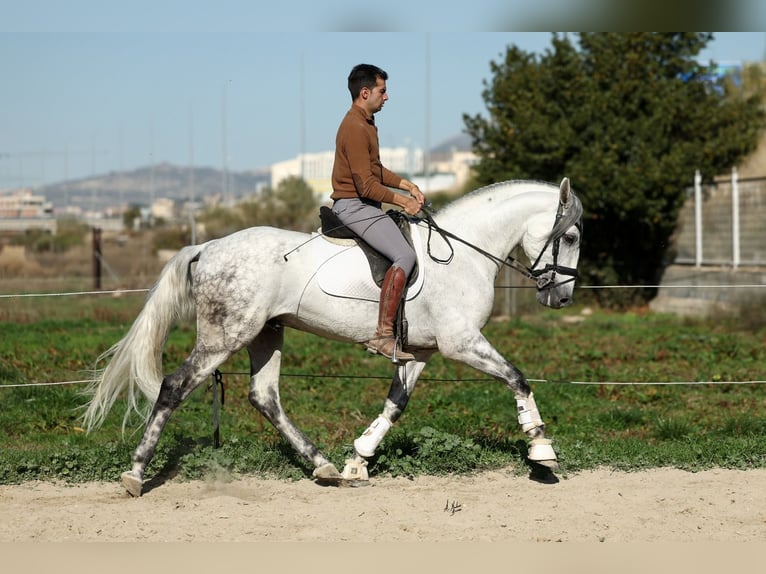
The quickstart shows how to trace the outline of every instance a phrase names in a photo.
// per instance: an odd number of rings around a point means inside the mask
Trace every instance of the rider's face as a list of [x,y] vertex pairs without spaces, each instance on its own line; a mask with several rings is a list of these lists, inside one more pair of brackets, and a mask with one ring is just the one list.
[[371,115],[381,110],[384,104],[388,99],[386,83],[382,78],[378,77],[375,85],[372,89],[368,88],[363,88],[363,96],[366,96],[364,100],[366,109]]

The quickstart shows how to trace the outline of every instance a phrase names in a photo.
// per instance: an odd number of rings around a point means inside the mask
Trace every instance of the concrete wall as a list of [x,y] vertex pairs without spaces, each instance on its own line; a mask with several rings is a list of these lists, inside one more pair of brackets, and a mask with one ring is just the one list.
[[650,303],[650,308],[656,312],[671,313],[684,316],[708,316],[716,314],[736,314],[742,304],[760,300],[766,302],[766,267],[741,267],[735,270],[730,267],[671,265],[665,270],[657,296]]
[[679,216],[679,225],[673,245],[677,253],[674,263],[664,271],[657,297],[649,304],[654,311],[686,315],[702,316],[717,313],[735,313],[743,303],[759,299],[766,302],[766,178],[737,181],[739,200],[739,263],[735,265],[732,213],[736,212],[732,205],[733,187],[731,181],[720,181],[717,185],[703,186],[701,210],[702,245],[701,264],[695,265],[698,258],[695,231],[695,207],[693,190],[689,190],[689,196]]

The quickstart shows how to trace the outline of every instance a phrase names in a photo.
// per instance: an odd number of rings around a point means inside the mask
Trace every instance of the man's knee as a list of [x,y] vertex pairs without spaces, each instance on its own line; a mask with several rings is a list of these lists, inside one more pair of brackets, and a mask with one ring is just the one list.
[[404,271],[406,276],[409,277],[413,270],[416,262],[416,256],[414,252],[410,252],[399,257],[398,260],[393,262],[393,264],[399,266]]

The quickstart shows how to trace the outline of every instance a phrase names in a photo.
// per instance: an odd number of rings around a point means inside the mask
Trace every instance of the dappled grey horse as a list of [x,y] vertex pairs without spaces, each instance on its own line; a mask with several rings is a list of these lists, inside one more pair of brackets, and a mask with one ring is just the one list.
[[[518,423],[529,440],[529,460],[556,469],[556,456],[528,382],[518,368],[503,358],[481,333],[493,309],[495,278],[503,264],[511,263],[536,282],[538,302],[554,309],[571,305],[581,238],[582,205],[565,177],[559,186],[536,181],[512,181],[485,186],[452,202],[435,215],[413,220],[410,227],[419,256],[417,281],[408,288],[405,305],[408,324],[406,348],[416,357],[413,361],[397,364],[382,412],[354,442],[354,452],[341,473],[287,416],[280,402],[279,378],[284,331],[287,326],[345,342],[363,343],[373,336],[377,322],[378,294],[360,247],[329,242],[321,233],[307,234],[267,227],[252,227],[200,245],[185,247],[165,266],[129,332],[98,359],[107,362],[88,389],[92,394],[83,418],[88,431],[100,425],[119,396],[124,393],[129,407],[125,416],[136,410],[146,418],[145,432],[133,456],[133,467],[122,475],[122,483],[131,495],[141,495],[145,469],[153,455],[164,426],[175,409],[226,360],[242,348],[248,349],[251,364],[250,401],[314,468],[313,475],[319,482],[369,481],[366,465],[392,424],[399,419],[429,358],[438,351],[445,357],[466,364],[504,383],[516,399]],[[173,373],[163,376],[162,352],[173,323],[196,316],[197,340],[190,354]],[[519,244],[532,264],[526,268],[509,255]]]

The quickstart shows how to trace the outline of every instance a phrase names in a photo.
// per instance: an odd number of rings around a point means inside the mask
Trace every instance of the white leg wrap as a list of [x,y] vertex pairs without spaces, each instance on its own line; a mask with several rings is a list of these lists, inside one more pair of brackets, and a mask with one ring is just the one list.
[[367,481],[369,478],[367,467],[368,463],[359,457],[346,459],[344,468],[342,474],[343,479],[348,480],[354,480]]
[[518,412],[518,421],[523,432],[527,432],[544,424],[541,418],[532,393],[525,399],[516,399]]
[[552,445],[552,441],[549,439],[531,439],[528,451],[528,459],[534,461],[554,461],[558,459]]
[[364,432],[361,436],[354,441],[354,447],[357,453],[364,457],[369,457],[373,456],[376,449],[390,428],[392,423],[381,414]]

